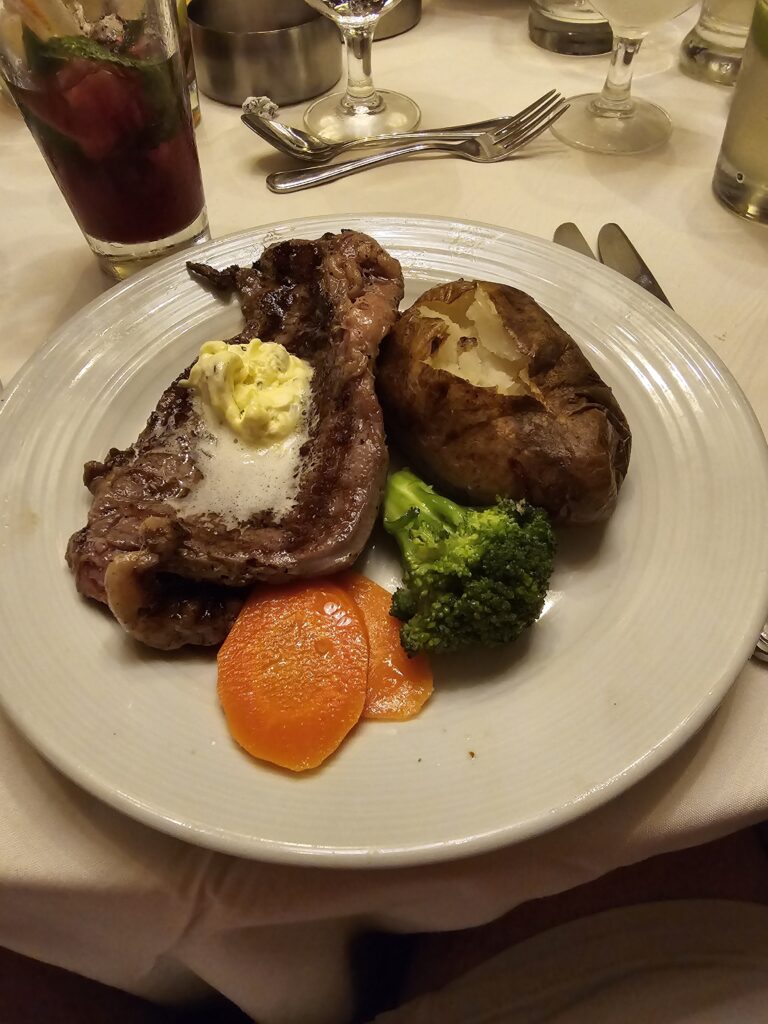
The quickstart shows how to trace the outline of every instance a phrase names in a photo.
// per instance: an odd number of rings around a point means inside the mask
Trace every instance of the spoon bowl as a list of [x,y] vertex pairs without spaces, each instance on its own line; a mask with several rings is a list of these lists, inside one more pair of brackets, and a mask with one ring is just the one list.
[[280,151],[300,159],[319,163],[330,159],[342,146],[338,144],[329,143],[319,137],[284,123],[279,118],[279,107],[267,97],[250,97],[243,103],[241,119],[245,125]]

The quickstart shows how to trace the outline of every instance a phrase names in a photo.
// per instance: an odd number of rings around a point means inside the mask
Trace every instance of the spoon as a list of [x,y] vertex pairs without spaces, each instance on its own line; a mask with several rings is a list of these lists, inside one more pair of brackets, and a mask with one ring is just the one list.
[[495,130],[507,124],[513,118],[504,116],[479,122],[440,129],[428,129],[405,133],[379,135],[361,140],[355,140],[339,143],[330,143],[317,136],[284,123],[279,118],[279,108],[268,96],[248,97],[242,105],[241,119],[245,125],[280,151],[303,161],[318,164],[327,162],[337,155],[353,147],[385,144],[391,142],[437,140],[451,140],[473,138],[482,133]]

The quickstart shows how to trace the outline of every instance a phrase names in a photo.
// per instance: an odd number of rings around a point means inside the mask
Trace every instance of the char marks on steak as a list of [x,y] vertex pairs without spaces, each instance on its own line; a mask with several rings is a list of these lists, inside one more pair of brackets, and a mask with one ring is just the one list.
[[294,240],[271,245],[251,268],[231,267],[223,271],[191,263],[189,270],[218,289],[238,292],[246,325],[239,337],[278,342],[313,366],[312,390],[313,410],[309,441],[304,445],[298,498],[292,509],[277,522],[266,512],[236,523],[213,512],[185,516],[184,501],[203,477],[196,444],[207,431],[188,389],[179,386],[186,370],[165,390],[137,441],[125,450],[112,449],[104,461],[87,463],[83,479],[93,495],[87,525],[71,537],[66,556],[81,594],[107,604],[128,633],[153,647],[172,649],[187,644],[217,644],[226,636],[251,583],[334,572],[350,565],[363,549],[376,518],[387,470],[387,455],[381,413],[375,393],[372,370],[379,344],[395,321],[404,286],[400,266],[375,240],[359,232],[343,231],[314,241]]

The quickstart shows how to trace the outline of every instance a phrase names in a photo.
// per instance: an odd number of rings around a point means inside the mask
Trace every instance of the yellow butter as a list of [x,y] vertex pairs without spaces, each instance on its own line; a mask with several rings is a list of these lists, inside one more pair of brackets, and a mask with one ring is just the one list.
[[254,338],[245,344],[214,341],[204,343],[188,377],[179,383],[195,390],[206,408],[218,421],[225,424],[248,445],[266,446],[288,437],[304,426],[310,394],[310,386],[313,370],[309,363],[291,354],[283,345]]

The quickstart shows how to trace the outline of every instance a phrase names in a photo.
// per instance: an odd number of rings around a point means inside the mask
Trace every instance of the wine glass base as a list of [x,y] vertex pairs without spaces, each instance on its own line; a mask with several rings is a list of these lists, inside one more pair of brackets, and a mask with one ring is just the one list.
[[597,113],[593,102],[599,99],[599,94],[585,94],[568,99],[569,108],[551,128],[552,133],[561,141],[576,148],[599,153],[621,155],[640,154],[654,149],[664,144],[671,135],[672,127],[670,119],[666,112],[656,105],[643,100],[633,99],[631,113]]
[[329,142],[342,142],[360,140],[381,134],[405,132],[417,127],[422,113],[416,103],[406,96],[392,91],[378,90],[378,94],[382,101],[380,108],[375,110],[348,111],[340,104],[344,94],[336,93],[321,98],[309,106],[304,115],[304,122],[307,129]]

